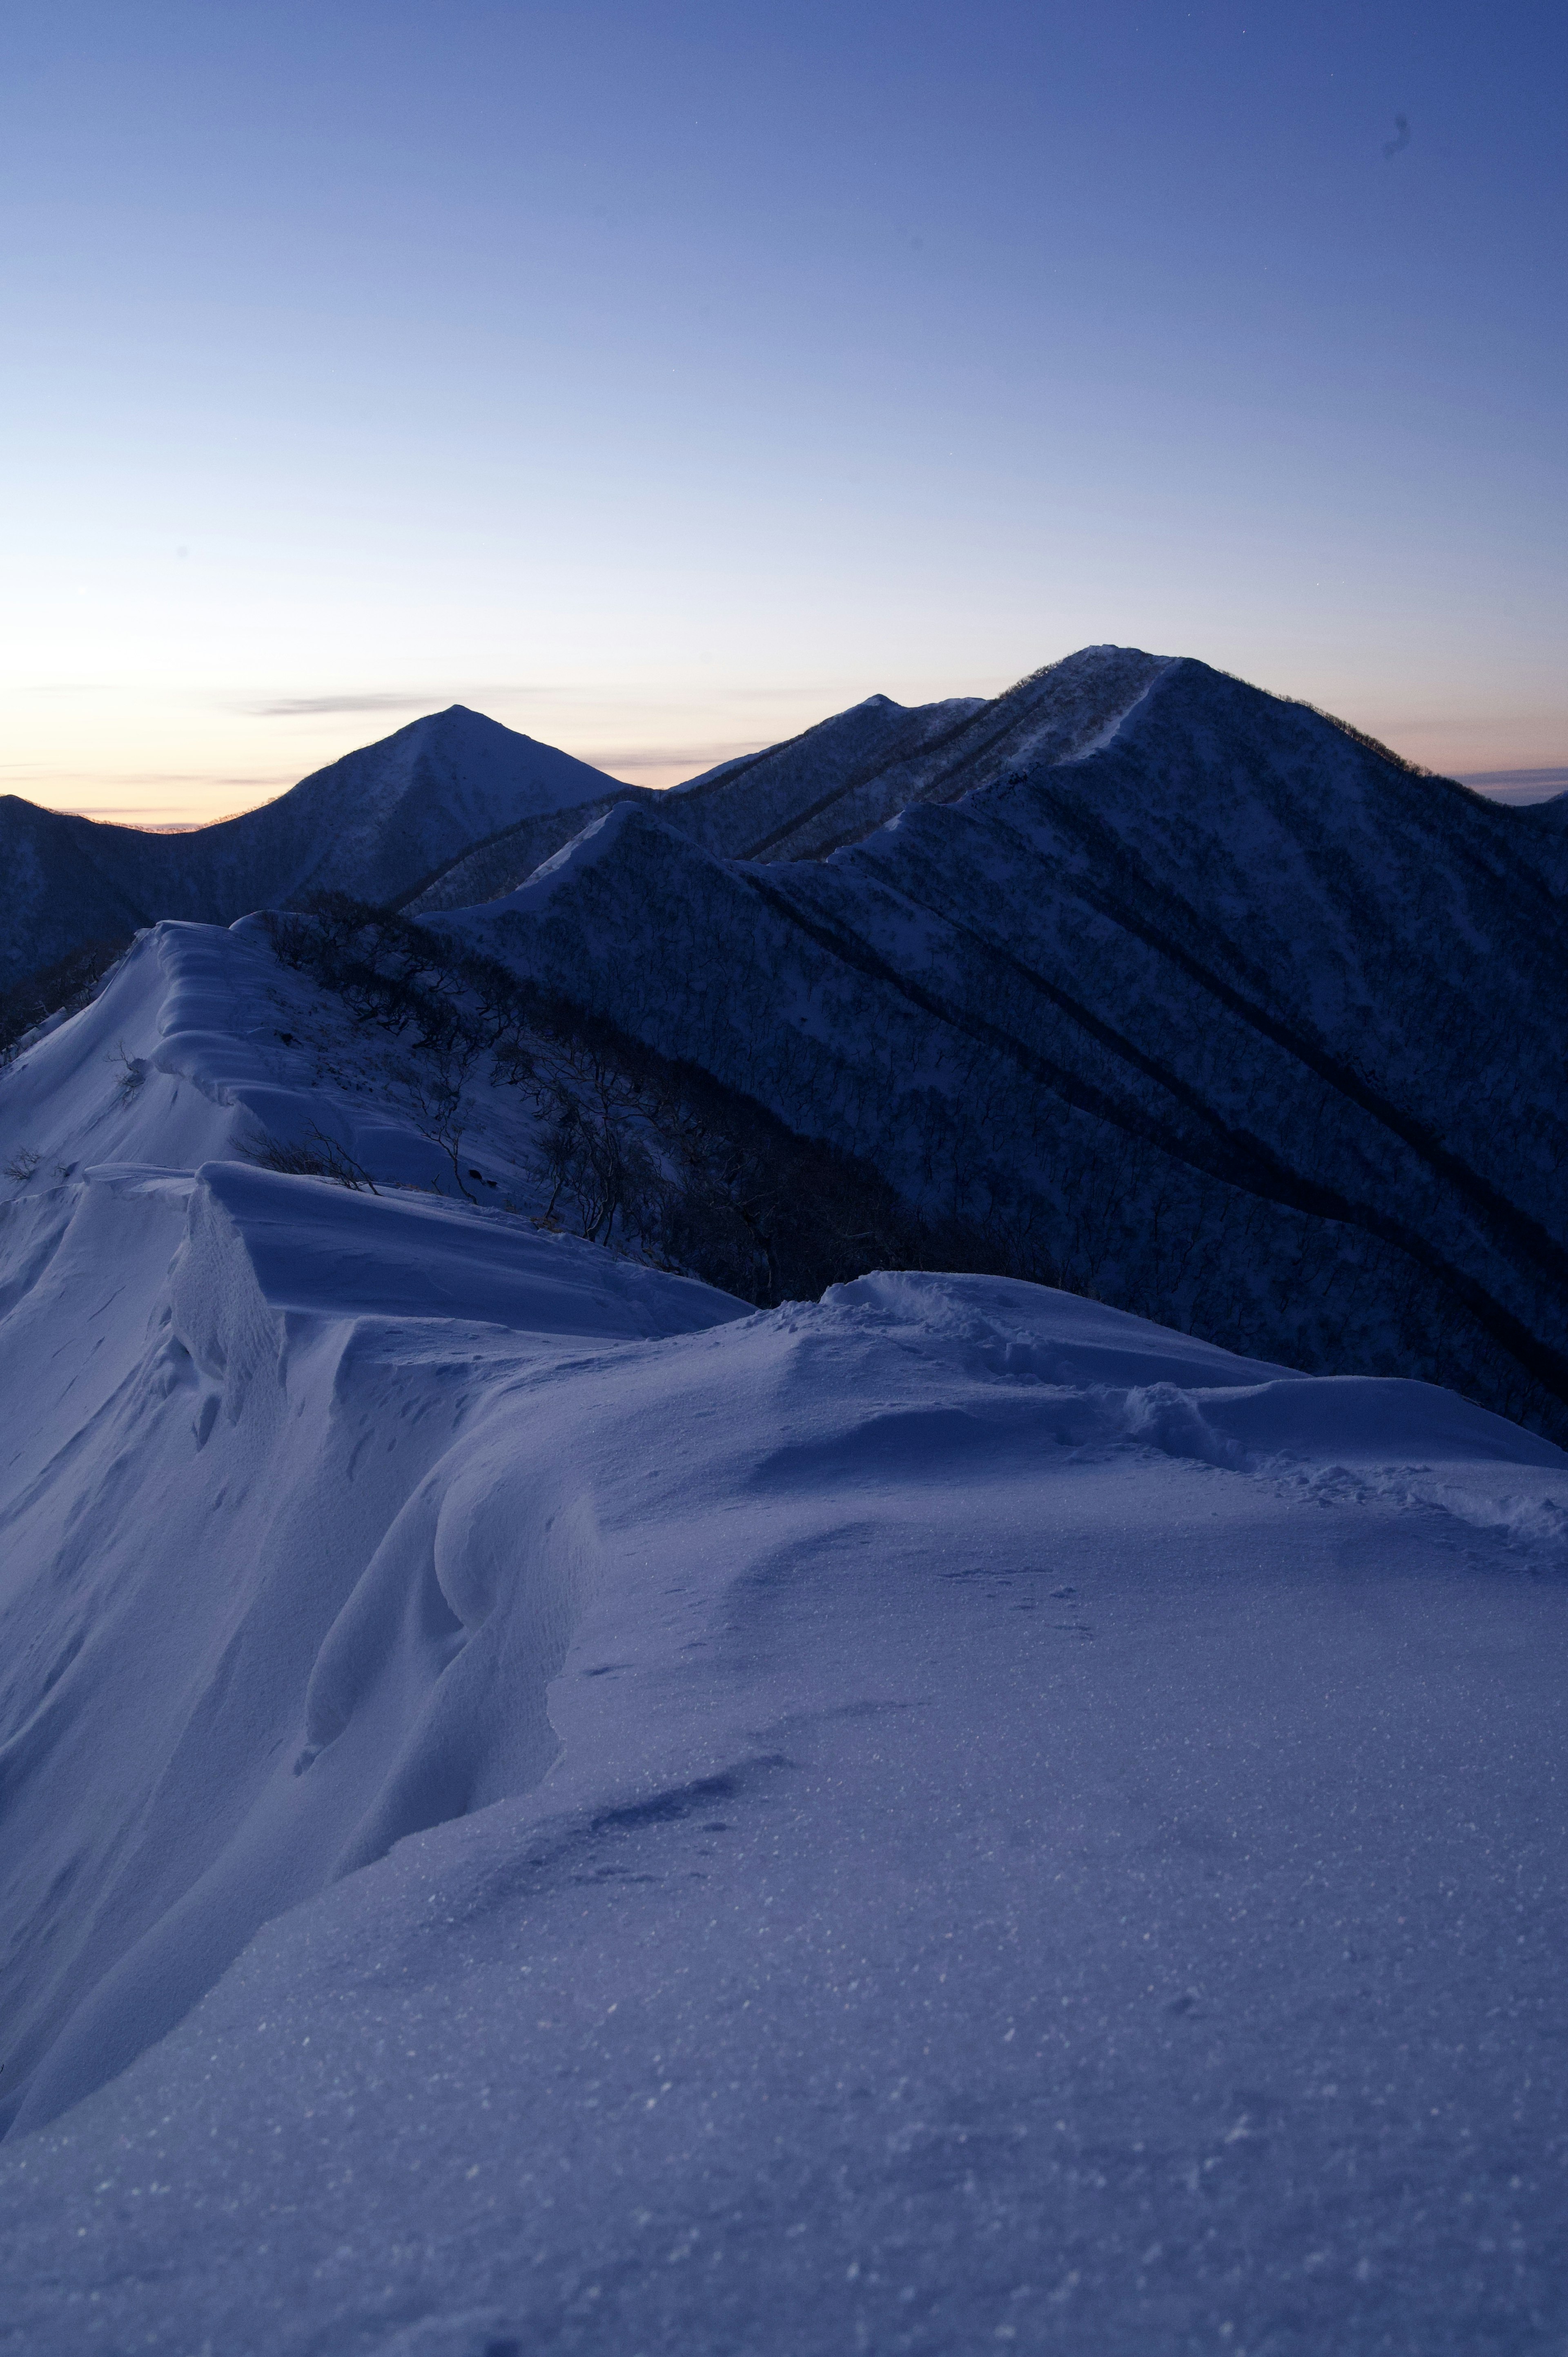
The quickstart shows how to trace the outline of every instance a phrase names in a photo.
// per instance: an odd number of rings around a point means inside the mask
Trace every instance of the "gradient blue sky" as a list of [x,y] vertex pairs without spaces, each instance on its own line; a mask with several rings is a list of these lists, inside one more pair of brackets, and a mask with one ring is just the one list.
[[1449,772],[1568,765],[1568,444],[1565,436],[1568,9],[1552,5],[570,5],[11,0],[0,42],[0,188],[4,188],[5,719],[0,785],[59,807],[166,820],[242,808],[422,710],[459,699],[627,776],[664,783],[878,690],[905,700],[994,691],[1035,665],[1094,640],[1191,653],[1331,707]]

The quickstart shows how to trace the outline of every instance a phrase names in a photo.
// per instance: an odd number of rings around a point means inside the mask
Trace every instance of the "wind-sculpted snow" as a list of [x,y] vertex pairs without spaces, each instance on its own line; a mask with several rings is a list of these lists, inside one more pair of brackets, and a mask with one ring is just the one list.
[[317,772],[276,800],[240,817],[183,834],[158,834],[47,811],[12,796],[0,797],[0,985],[53,963],[90,938],[122,936],[165,918],[229,922],[257,907],[297,905],[316,889],[347,889],[376,901],[401,901],[429,888],[449,866],[497,835],[629,790],[595,769],[460,706],[424,718]]
[[[5,1753],[7,1824],[28,1869],[7,1910],[48,1958],[41,1989],[23,1960],[33,2007],[7,1990],[12,2095],[38,2045],[68,2024],[28,2102],[36,2116],[88,2090],[180,2017],[260,1921],[407,1832],[536,1781],[553,1754],[542,1694],[567,1621],[573,1514],[553,1541],[553,1513],[478,1533],[446,1501],[454,1442],[489,1392],[505,1393],[509,1456],[531,1391],[561,1359],[736,1314],[724,1298],[500,1223],[434,1206],[358,1200],[323,1184],[210,1164],[188,1187],[117,1165],[93,1175],[30,1318],[58,1327],[110,1235],[178,1228],[160,1305],[97,1412],[98,1448],[84,1439],[70,1489],[29,1490],[10,1535],[22,1557],[42,1555],[71,1591],[46,1619],[52,1682]],[[519,1682],[496,1679],[493,1630],[462,1672],[456,1658],[487,1617],[484,1566],[535,1555],[509,1643],[538,1657]],[[113,1795],[94,1792],[104,1755],[146,1763]],[[69,1861],[91,1878],[91,1901],[50,1900]],[[458,1455],[481,1452],[492,1491],[500,1460],[471,1430]],[[89,1318],[86,1347],[108,1340]]]
[[[963,1226],[995,1268],[1050,1280],[1293,1364],[1437,1378],[1553,1433],[1568,1429],[1567,1116],[1563,1064],[1568,937],[1531,818],[1409,770],[1328,720],[1185,662],[1164,664],[1108,650],[1057,668],[1101,695],[1111,716],[1086,739],[1099,704],[1074,705],[1057,739],[970,780],[960,802],[921,797],[828,858],[719,859],[657,814],[628,804],[505,901],[441,920],[537,980],[759,1100],[793,1127],[866,1157],[925,1214]],[[750,791],[745,771],[713,786],[714,804]]]
[[[78,1158],[14,1204],[6,1343],[5,1736],[0,1768],[6,1828],[5,2093],[13,2109],[39,2055],[51,2053],[31,2101],[55,2107],[120,2066],[183,2013],[260,1921],[330,1877],[337,1855],[473,1804],[486,1783],[539,1773],[540,1728],[487,1741],[448,1678],[463,1740],[437,1727],[403,1759],[421,1698],[450,1662],[474,1571],[457,1577],[457,1619],[440,1594],[405,1596],[409,1562],[430,1553],[428,1474],[482,1398],[607,1344],[681,1333],[741,1314],[725,1297],[538,1232],[530,1222],[406,1193],[372,1197],[205,1156],[283,1114],[255,1044],[231,1028],[255,963],[220,934],[176,928],[144,946],[96,1008],[40,1044],[8,1082],[6,1112]],[[331,1743],[331,1760],[303,1778],[308,1749]]]
[[[453,1196],[365,1034],[273,958],[260,926],[167,926],[139,942],[94,1006],[33,1044],[0,1082],[0,1146],[23,1169],[0,1224],[0,1856],[6,2107],[0,2347],[45,2357],[133,2348],[272,2357],[492,2357],[526,2348],[812,2357],[852,2346],[938,2353],[992,2342],[1127,2357],[1157,2346],[1462,2352],[1561,2340],[1563,2083],[1554,2064],[1563,1914],[1562,1642],[1568,1631],[1568,1458],[1516,1426],[1420,1383],[1305,1377],[1069,1295],[996,1276],[877,1273],[769,1312]],[[257,1167],[254,1153],[313,1121],[355,1158],[352,1186]],[[532,888],[571,896],[589,847]]]

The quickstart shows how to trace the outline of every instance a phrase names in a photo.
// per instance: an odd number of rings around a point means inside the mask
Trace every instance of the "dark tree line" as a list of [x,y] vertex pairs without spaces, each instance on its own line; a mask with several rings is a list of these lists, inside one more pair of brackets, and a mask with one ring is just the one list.
[[9,1061],[27,1033],[56,1012],[67,1016],[81,1011],[96,995],[111,969],[130,945],[131,935],[89,940],[54,963],[16,982],[0,996],[0,1065]]
[[[270,917],[267,925],[277,958],[335,996],[360,1025],[372,1026],[400,1042],[421,1128],[446,1151],[457,1193],[477,1200],[463,1145],[467,1091],[480,1079],[521,1091],[542,1127],[538,1177],[548,1189],[543,1219],[600,1243],[623,1242],[662,1267],[693,1275],[760,1307],[819,1296],[825,1287],[878,1267],[983,1267],[992,1259],[971,1235],[922,1220],[875,1171],[845,1152],[797,1135],[767,1110],[696,1067],[669,1060],[606,1020],[397,912],[328,892],[299,914]],[[274,1167],[317,1170],[353,1186],[370,1180],[326,1140],[270,1149]]]

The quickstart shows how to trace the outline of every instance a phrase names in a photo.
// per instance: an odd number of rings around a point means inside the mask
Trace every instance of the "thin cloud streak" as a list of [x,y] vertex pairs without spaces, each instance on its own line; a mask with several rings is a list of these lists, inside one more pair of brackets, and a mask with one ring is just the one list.
[[723,763],[757,753],[775,739],[752,739],[744,743],[682,748],[644,747],[640,748],[580,752],[575,756],[595,767],[612,770],[621,767],[656,767],[665,769],[686,766],[687,774],[694,775]]
[[268,703],[240,705],[234,708],[252,717],[311,717],[409,710],[425,712],[442,708],[440,697],[396,693],[279,699]]

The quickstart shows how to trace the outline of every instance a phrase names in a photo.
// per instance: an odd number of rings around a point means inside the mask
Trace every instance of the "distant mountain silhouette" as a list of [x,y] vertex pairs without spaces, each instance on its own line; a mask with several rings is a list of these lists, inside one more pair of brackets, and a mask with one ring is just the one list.
[[457,705],[334,762],[260,810],[175,835],[154,834],[47,811],[14,796],[0,797],[0,986],[58,961],[87,940],[124,934],[166,917],[227,923],[258,907],[295,905],[316,889],[338,887],[371,900],[400,902],[424,888],[477,845],[522,823],[637,793],[601,771]]

